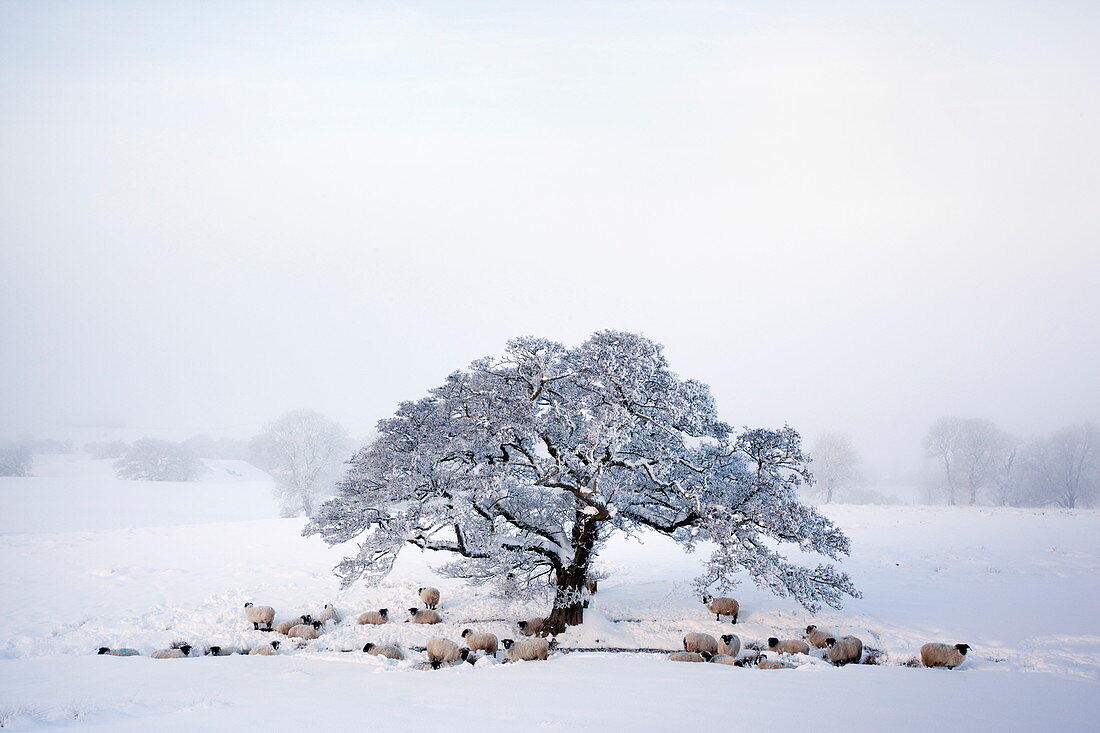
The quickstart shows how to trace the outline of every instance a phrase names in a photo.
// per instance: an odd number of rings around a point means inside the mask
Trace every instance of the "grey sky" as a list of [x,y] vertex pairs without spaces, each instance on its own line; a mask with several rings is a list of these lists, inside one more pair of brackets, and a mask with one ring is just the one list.
[[848,431],[874,467],[915,460],[926,425],[942,413],[986,417],[1023,434],[1099,415],[1100,209],[1099,5],[1095,3],[271,3],[203,4],[2,2],[0,20],[0,434],[39,433],[108,418],[143,427],[244,436],[286,408],[314,406],[360,432],[458,367],[524,333],[575,343],[601,327],[638,330],[665,344],[675,370],[710,383],[729,422]]

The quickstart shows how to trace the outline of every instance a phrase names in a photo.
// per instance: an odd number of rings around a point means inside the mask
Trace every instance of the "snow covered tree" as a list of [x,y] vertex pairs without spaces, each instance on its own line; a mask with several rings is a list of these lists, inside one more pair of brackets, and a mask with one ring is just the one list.
[[207,469],[191,451],[176,443],[150,438],[146,438],[134,442],[123,456],[113,464],[118,477],[124,479],[158,481],[191,481]]
[[829,503],[842,494],[858,486],[861,481],[860,465],[862,460],[851,441],[847,435],[830,433],[821,435],[817,440],[810,454],[817,493],[823,503]]
[[324,504],[304,531],[335,545],[359,537],[359,551],[335,568],[345,587],[360,578],[375,583],[389,573],[400,550],[409,546],[457,555],[441,571],[477,584],[494,583],[513,595],[538,594],[552,584],[553,606],[545,630],[553,635],[582,622],[584,589],[595,557],[611,533],[651,530],[671,537],[690,551],[706,541],[715,546],[697,587],[723,590],[735,584],[742,570],[761,586],[815,610],[822,603],[839,608],[843,594],[858,595],[849,577],[826,562],[810,567],[792,563],[772,546],[772,540],[835,559],[849,552],[849,539],[826,518],[797,500],[796,490],[811,478],[796,430],[747,429],[737,435],[718,416],[709,389],[699,381],[681,379],[670,370],[659,344],[634,334],[605,330],[573,350],[546,339],[524,337],[509,341],[504,357],[478,359],[468,370],[455,372],[425,398],[401,404],[395,416],[379,422],[377,439],[356,453],[336,498]]
[[347,430],[339,424],[314,410],[298,409],[286,413],[267,425],[251,442],[255,464],[273,474],[276,483],[275,494],[283,501],[283,516],[313,516],[319,496],[331,496],[331,490],[342,473],[343,465],[351,451]]
[[15,477],[24,477],[29,475],[33,462],[31,451],[26,441],[17,443],[0,444],[0,476]]

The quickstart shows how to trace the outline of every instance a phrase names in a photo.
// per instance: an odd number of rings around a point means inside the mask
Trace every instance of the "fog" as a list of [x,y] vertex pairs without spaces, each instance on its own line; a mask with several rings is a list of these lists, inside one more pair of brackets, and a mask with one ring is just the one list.
[[517,334],[543,335],[573,345],[600,328],[635,330],[663,343],[675,371],[711,384],[724,417],[734,425],[794,425],[810,438],[824,431],[848,432],[873,471],[902,476],[916,469],[927,425],[942,414],[986,417],[1025,435],[1100,416],[1100,275],[1099,5],[1091,3],[563,3],[183,4],[5,2],[0,14],[0,436],[63,434],[74,427],[102,425],[244,437],[287,408],[312,406],[362,434],[396,407]]

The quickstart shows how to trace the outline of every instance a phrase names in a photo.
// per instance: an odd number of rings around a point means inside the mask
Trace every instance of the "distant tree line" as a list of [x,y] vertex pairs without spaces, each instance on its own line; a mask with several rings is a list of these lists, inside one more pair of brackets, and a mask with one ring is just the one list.
[[992,422],[984,419],[944,417],[935,422],[926,434],[923,445],[928,462],[923,489],[925,501],[972,505],[1054,506],[1066,508],[1089,507],[1100,497],[1100,427],[1091,422],[1069,425],[1044,436],[1025,439],[1003,431]]

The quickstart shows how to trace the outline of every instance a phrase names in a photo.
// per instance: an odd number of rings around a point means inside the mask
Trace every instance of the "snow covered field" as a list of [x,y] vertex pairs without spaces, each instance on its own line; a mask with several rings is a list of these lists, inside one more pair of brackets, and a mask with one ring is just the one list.
[[[735,592],[743,609],[735,631],[747,642],[794,636],[809,622],[855,635],[887,654],[886,665],[833,668],[810,658],[790,672],[671,663],[654,654],[562,653],[545,663],[485,664],[422,673],[409,668],[423,657],[393,663],[356,652],[367,640],[417,646],[436,634],[456,639],[467,625],[512,637],[510,621],[540,612],[538,605],[511,604],[430,573],[443,557],[406,554],[383,586],[340,591],[330,569],[344,552],[299,536],[302,520],[279,519],[266,476],[245,464],[215,461],[201,481],[184,484],[116,481],[107,462],[80,456],[45,456],[36,461],[37,478],[0,478],[0,721],[17,729],[64,727],[121,730],[219,730],[259,724],[278,730],[307,727],[319,730],[506,729],[519,725],[544,729],[665,730],[732,720],[768,730],[1094,730],[1100,719],[1100,633],[1093,620],[1100,605],[1100,511],[834,506],[826,511],[853,539],[853,557],[844,564],[865,597],[815,617],[746,583]],[[690,591],[705,554],[685,555],[668,540],[654,535],[643,542],[615,539],[601,556],[602,580],[585,625],[559,638],[563,647],[676,647],[684,631],[726,632],[730,624],[715,622]],[[146,654],[179,638],[198,644],[244,645],[272,637],[246,628],[240,610],[246,600],[273,605],[284,619],[331,601],[348,616],[385,605],[397,620],[416,602],[416,587],[430,583],[443,590],[442,626],[339,626],[305,648],[278,656],[159,660],[94,656],[99,645],[136,647]],[[901,667],[925,641],[966,642],[974,647],[964,667],[953,671]]]

